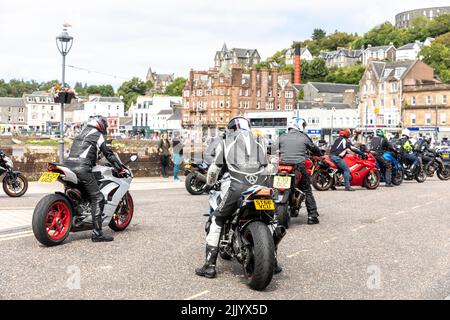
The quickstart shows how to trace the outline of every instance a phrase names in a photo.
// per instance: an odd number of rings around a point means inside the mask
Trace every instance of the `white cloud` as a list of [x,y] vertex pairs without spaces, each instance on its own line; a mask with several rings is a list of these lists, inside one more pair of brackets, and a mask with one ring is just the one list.
[[[242,47],[257,48],[264,57],[290,45],[292,40],[308,38],[314,28],[320,27],[332,33],[335,29],[351,32],[363,33],[373,26],[387,20],[392,21],[397,12],[423,6],[424,0],[397,1],[381,0],[373,3],[356,0],[328,1],[324,0],[308,1],[297,1],[237,0],[220,1],[200,0],[130,1],[107,0],[60,2],[45,0],[1,0],[0,5],[0,78],[21,78],[41,81],[60,78],[60,57],[55,44],[55,37],[60,32],[62,22],[68,21],[74,26],[69,31],[75,38],[73,48],[67,59],[68,64],[125,77],[137,76],[144,77],[149,65],[157,72],[187,76],[189,69],[206,69],[212,65],[215,51],[221,48],[224,41],[231,47]],[[67,73],[68,82],[111,83],[117,87],[123,80],[75,70],[68,68]],[[449,1],[427,0],[426,6],[444,5]]]

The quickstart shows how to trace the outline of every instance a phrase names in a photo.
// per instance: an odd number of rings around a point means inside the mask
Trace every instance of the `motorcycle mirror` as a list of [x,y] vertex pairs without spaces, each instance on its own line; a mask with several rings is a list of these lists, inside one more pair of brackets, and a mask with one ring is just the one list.
[[129,160],[131,161],[129,162],[135,162],[138,158],[138,156],[136,155],[132,155]]

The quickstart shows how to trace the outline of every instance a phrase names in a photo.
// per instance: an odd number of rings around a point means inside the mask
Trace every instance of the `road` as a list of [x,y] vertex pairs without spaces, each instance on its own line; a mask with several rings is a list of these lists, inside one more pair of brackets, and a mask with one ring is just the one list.
[[[89,231],[73,234],[59,247],[46,248],[39,245],[28,228],[0,234],[0,299],[273,299],[444,299],[450,297],[450,183],[432,178],[423,183],[407,182],[396,188],[381,187],[374,191],[360,189],[352,193],[341,191],[315,192],[320,214],[320,225],[306,225],[304,208],[300,217],[292,220],[292,224],[279,247],[279,261],[285,271],[275,277],[265,292],[252,291],[243,283],[241,267],[235,262],[218,260],[218,278],[212,280],[196,277],[192,271],[204,262],[204,228],[207,196],[190,196],[183,188],[140,190],[132,191],[136,209],[131,226],[124,232],[115,234],[115,241],[110,243],[91,243]],[[18,199],[11,199],[0,193],[0,207],[30,210],[43,194],[33,193]]]

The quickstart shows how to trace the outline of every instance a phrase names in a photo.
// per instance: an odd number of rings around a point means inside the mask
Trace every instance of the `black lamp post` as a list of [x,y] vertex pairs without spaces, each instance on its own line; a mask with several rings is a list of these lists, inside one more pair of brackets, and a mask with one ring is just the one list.
[[[62,86],[65,87],[65,58],[71,49],[73,42],[73,37],[68,34],[67,29],[70,25],[64,23],[62,33],[56,37],[56,44],[58,49],[62,56]],[[62,164],[64,160],[64,103],[65,97],[61,101],[61,110],[60,133],[60,148],[59,160]]]

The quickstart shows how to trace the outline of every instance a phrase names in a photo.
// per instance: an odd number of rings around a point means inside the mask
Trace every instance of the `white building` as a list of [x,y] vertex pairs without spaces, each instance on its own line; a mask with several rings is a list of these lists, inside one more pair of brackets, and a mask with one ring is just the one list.
[[[295,48],[289,48],[286,53],[285,56],[285,64],[288,65],[292,65],[294,64]],[[313,57],[311,53],[307,47],[303,47],[305,48],[301,48],[301,52],[300,54],[301,60],[304,60],[309,61],[313,60]]]
[[429,37],[427,38],[426,38],[424,42],[416,41],[412,43],[407,44],[397,49],[396,54],[396,61],[412,60],[416,60],[417,58],[422,59],[422,57],[419,57],[419,53],[421,49],[425,46],[429,46],[434,39]]
[[272,139],[286,131],[288,122],[292,117],[297,116],[304,119],[307,123],[306,131],[311,138],[321,138],[327,140],[333,128],[333,136],[335,137],[340,129],[345,128],[354,129],[359,125],[358,110],[347,104],[341,103],[329,103],[306,101],[300,101],[298,105],[298,109],[291,111],[273,111],[249,112],[244,115],[251,120],[252,128],[261,130]]
[[60,103],[55,103],[53,97],[49,93],[43,92],[33,92],[32,94],[24,95],[24,98],[27,111],[28,127],[30,130],[38,132],[48,132],[55,131],[59,130],[59,124],[61,119],[60,110]]
[[109,97],[91,96],[87,102],[86,102],[73,112],[73,121],[76,123],[82,123],[89,120],[90,117],[98,115],[101,115],[108,118],[111,117],[124,117],[124,104],[119,97]]

